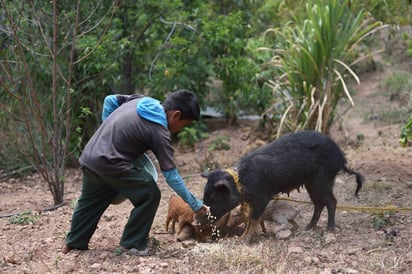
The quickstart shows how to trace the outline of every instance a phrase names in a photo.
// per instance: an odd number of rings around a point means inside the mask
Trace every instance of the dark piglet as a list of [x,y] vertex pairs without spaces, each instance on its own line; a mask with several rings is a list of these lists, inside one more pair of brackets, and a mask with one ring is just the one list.
[[[263,146],[247,154],[241,158],[236,167],[224,170],[216,170],[204,175],[208,180],[204,190],[203,202],[210,207],[210,213],[216,220],[240,204],[247,207],[247,218],[246,227],[242,237],[246,241],[250,241],[257,230],[261,216],[270,200],[278,193],[287,193],[304,185],[314,205],[313,215],[306,229],[310,229],[316,226],[321,213],[326,205],[328,212],[328,219],[327,230],[333,230],[335,226],[335,213],[337,201],[333,194],[333,188],[336,175],[341,170],[356,176],[357,187],[355,193],[357,197],[364,180],[361,174],[346,168],[347,161],[343,153],[336,143],[328,136],[314,131],[303,131],[287,135],[273,142]],[[197,216],[198,223],[211,222],[201,216]]]

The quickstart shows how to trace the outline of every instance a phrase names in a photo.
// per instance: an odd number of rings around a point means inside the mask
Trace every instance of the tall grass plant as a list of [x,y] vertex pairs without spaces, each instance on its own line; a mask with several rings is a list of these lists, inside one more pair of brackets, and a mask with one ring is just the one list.
[[274,53],[269,63],[273,71],[273,78],[267,83],[273,89],[274,103],[267,112],[277,129],[277,137],[284,132],[294,131],[302,129],[314,129],[318,131],[327,133],[334,119],[337,105],[340,99],[347,98],[353,107],[354,103],[346,83],[351,78],[359,82],[358,76],[350,67],[363,58],[358,56],[357,48],[363,39],[380,28],[382,24],[373,20],[363,11],[354,13],[346,1],[328,0],[313,0],[307,2],[304,17],[297,17],[287,25],[281,28],[271,29],[266,32],[274,34],[274,44],[270,50]]

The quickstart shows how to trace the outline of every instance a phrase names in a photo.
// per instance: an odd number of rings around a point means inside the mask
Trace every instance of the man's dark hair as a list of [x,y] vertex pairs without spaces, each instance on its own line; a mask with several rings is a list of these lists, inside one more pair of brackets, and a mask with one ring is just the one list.
[[197,97],[193,92],[185,89],[181,89],[172,91],[170,95],[164,100],[163,105],[165,112],[172,110],[177,110],[181,111],[181,120],[185,119],[192,120],[199,120],[200,116],[200,109]]

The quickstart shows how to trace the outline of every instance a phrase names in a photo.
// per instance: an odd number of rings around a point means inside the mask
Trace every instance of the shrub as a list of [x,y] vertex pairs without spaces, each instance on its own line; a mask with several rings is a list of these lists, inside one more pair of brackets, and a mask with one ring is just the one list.
[[358,81],[358,79],[351,67],[357,60],[353,60],[358,45],[362,39],[380,26],[379,22],[372,21],[363,10],[354,15],[346,2],[329,0],[315,0],[306,2],[306,11],[303,18],[280,28],[268,30],[267,33],[274,32],[273,56],[270,62],[273,78],[268,84],[273,90],[275,101],[269,112],[273,123],[278,127],[278,137],[282,131],[295,131],[301,129],[313,129],[323,132],[328,132],[335,116],[335,111],[339,100],[345,97],[354,105],[352,98],[346,84],[349,75]]

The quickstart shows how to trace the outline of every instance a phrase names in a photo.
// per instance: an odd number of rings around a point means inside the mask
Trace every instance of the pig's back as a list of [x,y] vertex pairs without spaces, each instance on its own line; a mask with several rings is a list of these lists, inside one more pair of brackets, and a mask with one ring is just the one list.
[[277,185],[283,189],[288,188],[292,189],[296,186],[301,185],[307,180],[313,177],[320,172],[323,172],[325,176],[334,177],[338,171],[342,169],[346,162],[342,152],[336,144],[326,135],[313,131],[304,131],[288,135],[255,150],[242,157],[238,164],[239,174],[243,184],[263,184]]

